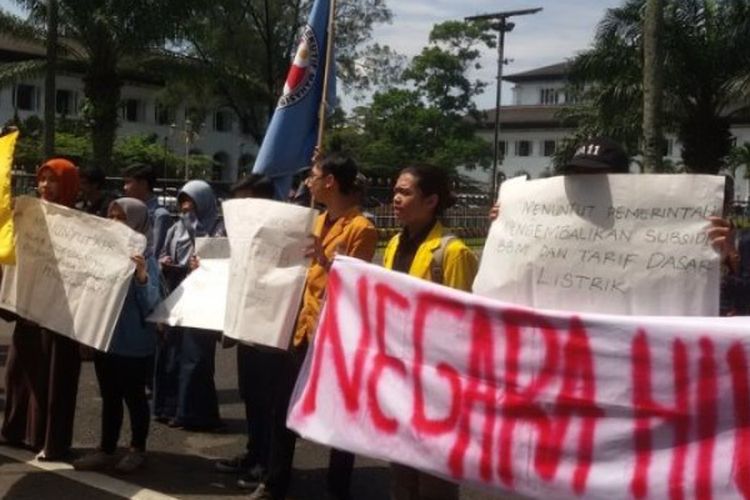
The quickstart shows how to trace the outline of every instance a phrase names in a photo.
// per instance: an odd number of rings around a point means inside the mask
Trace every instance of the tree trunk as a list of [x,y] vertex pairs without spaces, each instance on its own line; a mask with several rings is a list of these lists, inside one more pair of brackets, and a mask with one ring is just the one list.
[[116,59],[97,61],[92,60],[84,81],[84,91],[91,104],[90,125],[94,164],[109,174],[113,174],[112,167],[112,153],[118,125],[118,115],[122,83],[117,74],[116,67],[117,63]]
[[663,16],[664,0],[647,0],[645,14],[643,33],[643,149],[644,171],[649,172],[662,172],[662,157],[664,140],[662,127],[663,121],[662,99],[663,95],[662,56],[662,46],[660,38],[663,22]]
[[46,55],[45,90],[44,133],[44,155],[46,159],[55,155],[55,131],[56,91],[57,49],[58,19],[58,9],[57,0],[48,0]]

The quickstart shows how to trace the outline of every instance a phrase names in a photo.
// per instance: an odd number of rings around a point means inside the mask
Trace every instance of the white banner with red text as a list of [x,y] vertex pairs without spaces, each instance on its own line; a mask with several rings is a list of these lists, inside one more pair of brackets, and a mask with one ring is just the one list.
[[327,299],[313,343],[296,386],[288,417],[288,426],[310,440],[355,453],[404,464],[460,482],[513,491],[535,498],[655,498],[750,498],[750,319],[734,318],[620,316],[551,312],[515,306],[428,283],[350,258],[337,258],[329,276]]

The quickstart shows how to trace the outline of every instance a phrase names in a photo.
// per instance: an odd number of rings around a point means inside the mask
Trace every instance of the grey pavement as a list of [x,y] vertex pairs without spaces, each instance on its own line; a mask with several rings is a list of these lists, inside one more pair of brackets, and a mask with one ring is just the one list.
[[[221,406],[221,414],[226,425],[220,432],[199,433],[173,429],[152,421],[148,443],[149,455],[147,467],[129,476],[82,473],[63,468],[55,471],[41,470],[32,459],[32,454],[0,446],[0,499],[63,499],[109,500],[122,497],[153,500],[171,498],[186,499],[219,499],[228,500],[244,498],[248,493],[236,487],[236,476],[214,472],[214,460],[235,455],[244,449],[244,408],[239,398],[236,380],[235,350],[217,347],[216,380]],[[298,439],[293,477],[289,498],[297,500],[313,500],[325,498],[324,487],[328,456],[327,448]],[[75,453],[82,454],[97,446],[101,403],[92,362],[84,362],[80,381],[74,438]],[[357,456],[352,491],[354,500],[388,500],[389,468],[384,462]],[[490,493],[462,487],[461,500],[513,499],[518,497]],[[3,366],[10,338],[8,329],[0,324],[0,361]],[[126,416],[120,444],[125,445],[129,430]]]

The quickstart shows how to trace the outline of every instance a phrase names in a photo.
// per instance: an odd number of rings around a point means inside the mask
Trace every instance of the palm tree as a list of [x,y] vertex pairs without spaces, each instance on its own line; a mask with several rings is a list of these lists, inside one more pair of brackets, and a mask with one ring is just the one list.
[[[183,22],[189,18],[198,0],[130,0],[126,2],[113,2],[105,0],[57,0],[57,21],[61,36],[58,40],[58,51],[62,57],[58,62],[58,68],[82,72],[93,151],[93,160],[103,168],[109,167],[118,123],[118,115],[123,76],[142,73],[142,60],[164,48],[168,40],[177,38]],[[6,13],[0,14],[0,32],[25,40],[44,44],[47,34],[45,29],[52,2],[41,0],[17,0],[18,4],[28,10],[29,16],[26,21]],[[47,60],[30,60],[5,64],[0,71],[0,82],[4,83],[43,73],[47,64]]]
[[[689,172],[717,173],[723,165],[731,147],[730,125],[732,114],[739,111],[736,103],[743,103],[746,109],[750,75],[750,0],[665,0],[662,36],[665,126],[676,133],[683,146],[682,159]],[[646,0],[627,0],[621,7],[608,10],[598,28],[593,47],[572,60],[570,77],[571,91],[578,91],[578,101],[586,103],[567,110],[564,117],[576,120],[582,129],[608,135],[622,142],[631,153],[638,152],[641,133],[643,84],[643,24]]]
[[647,0],[643,26],[643,157],[645,169],[649,171],[661,171],[663,152],[662,145],[664,141],[662,130],[663,109],[662,105],[663,91],[662,69],[663,53],[662,55],[661,28],[663,18],[664,0]]
[[743,166],[745,169],[745,177],[750,179],[750,142],[746,142],[739,146],[734,146],[729,155],[727,163],[727,171],[736,179],[737,170]]

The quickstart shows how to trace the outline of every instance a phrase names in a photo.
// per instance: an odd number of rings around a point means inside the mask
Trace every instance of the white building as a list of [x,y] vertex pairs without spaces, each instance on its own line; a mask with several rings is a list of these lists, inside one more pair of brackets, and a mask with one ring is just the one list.
[[[499,143],[502,162],[497,169],[509,178],[525,172],[535,178],[553,171],[552,156],[558,143],[573,131],[569,128],[565,128],[556,117],[557,113],[566,102],[565,88],[567,63],[559,63],[503,77],[505,81],[513,83],[513,104],[500,107],[500,128]],[[667,134],[667,150],[666,158],[676,164],[681,161],[681,146],[673,134]],[[731,130],[738,144],[750,141],[750,122],[737,122],[732,125]],[[486,110],[485,120],[479,134],[492,144],[494,138],[494,110]],[[748,181],[738,179],[736,183],[736,198],[744,200],[748,198]],[[482,173],[485,181],[489,182],[491,173]],[[744,172],[738,172],[738,177],[744,176]]]
[[[186,142],[186,107],[169,108],[159,105],[158,95],[164,86],[159,81],[126,80],[121,91],[120,125],[117,131],[118,137],[140,134],[156,134],[164,144],[177,155],[182,156],[191,153],[201,153],[214,159],[217,165],[213,174],[213,180],[233,181],[237,179],[240,169],[252,164],[257,153],[258,146],[250,136],[242,132],[240,121],[234,112],[228,109],[217,108],[208,113],[194,140]],[[44,76],[23,80],[13,85],[0,88],[0,123],[5,123],[16,116],[23,120],[33,115],[44,118]],[[56,103],[57,115],[75,118],[80,116],[84,98],[82,75],[70,73],[58,73],[56,80],[57,94]],[[0,37],[0,62],[22,60],[31,57],[44,57],[43,48]]]

